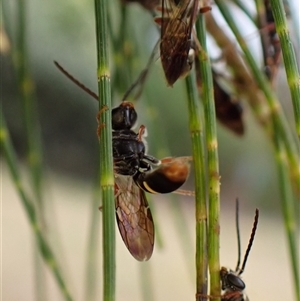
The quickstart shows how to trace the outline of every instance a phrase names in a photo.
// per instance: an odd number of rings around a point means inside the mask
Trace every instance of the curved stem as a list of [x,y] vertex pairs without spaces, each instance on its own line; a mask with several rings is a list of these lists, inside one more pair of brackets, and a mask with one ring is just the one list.
[[14,182],[17,191],[28,218],[30,222],[30,226],[35,236],[36,241],[42,257],[45,262],[53,273],[56,280],[61,291],[64,296],[65,300],[72,301],[73,299],[67,287],[58,262],[49,244],[44,235],[40,222],[38,218],[37,212],[31,199],[29,199],[23,187],[20,176],[20,173],[17,167],[17,162],[16,157],[9,135],[2,111],[0,109],[0,142],[1,150],[4,154],[4,156],[10,170],[12,179]]

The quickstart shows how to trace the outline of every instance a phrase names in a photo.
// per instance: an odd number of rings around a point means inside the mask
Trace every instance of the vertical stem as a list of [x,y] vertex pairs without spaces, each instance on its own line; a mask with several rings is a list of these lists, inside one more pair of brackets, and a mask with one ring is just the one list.
[[251,12],[243,0],[232,0],[232,2],[234,2],[237,6],[238,7],[246,14],[248,18],[254,22],[253,17]]
[[26,42],[26,2],[22,0],[18,0],[18,18],[19,22],[18,26],[16,46],[14,49],[15,61],[14,59],[18,81],[19,89],[24,110],[24,114],[27,138],[28,142],[27,151],[28,162],[30,167],[34,191],[38,205],[41,206],[41,200],[42,162],[42,153],[40,128],[38,121],[36,102],[34,98],[33,82],[28,70],[28,60]]
[[97,51],[98,66],[97,71],[99,95],[99,103],[100,117],[99,126],[101,127],[100,144],[100,184],[102,193],[103,239],[103,301],[111,301],[115,300],[115,225],[114,185],[112,143],[111,110],[111,92],[110,77],[109,54],[109,43],[107,18],[108,10],[108,0],[95,0],[96,29]]
[[[31,179],[31,184],[37,211],[37,216],[41,223],[43,231],[45,231],[44,203],[42,197],[42,182],[43,178],[42,161],[42,148],[40,126],[38,118],[37,105],[36,99],[34,93],[34,84],[29,71],[29,58],[27,48],[27,2],[22,0],[17,0],[17,14],[16,41],[13,46],[14,62],[15,71],[17,76],[19,92],[22,106],[23,108],[23,116],[26,130],[25,134],[27,145],[27,161],[29,168]],[[45,268],[37,246],[33,251],[34,268],[35,276],[35,288],[36,300],[47,300],[47,290],[45,274]]]
[[[210,295],[215,296],[219,296],[221,291],[220,282],[220,264],[219,260],[220,236],[220,226],[219,222],[220,208],[220,193],[218,147],[216,123],[216,117],[214,100],[213,81],[209,56],[207,53],[206,38],[205,13],[200,15],[196,25],[197,27],[198,38],[203,50],[200,54],[200,65],[201,77],[203,82],[202,87],[202,95],[204,106],[205,120],[206,138],[208,162],[208,175],[209,197],[208,222],[209,220],[208,237],[208,259],[210,275]],[[218,300],[221,298],[213,297],[212,300]]]
[[[255,22],[258,28],[263,28],[267,25],[266,12],[265,6],[263,2],[263,0],[255,0],[255,2],[257,14]],[[268,32],[264,31],[263,30],[260,34],[260,38],[262,46],[262,50],[263,54],[264,62],[265,67],[267,67],[268,62],[267,61],[269,54],[268,55],[269,50],[270,40]]]
[[93,198],[91,205],[91,211],[89,231],[88,230],[89,235],[87,248],[86,267],[86,272],[85,295],[85,300],[92,301],[96,300],[96,290],[98,286],[97,282],[99,277],[98,269],[99,247],[99,231],[100,227],[99,226],[100,222],[99,217],[99,212],[96,208],[100,206],[99,205],[100,190],[98,186],[99,181],[99,177],[97,177],[97,186],[94,193]]
[[201,300],[201,295],[207,295],[207,219],[206,196],[206,168],[204,158],[204,145],[203,128],[201,124],[200,105],[197,95],[197,89],[195,85],[195,77],[194,79],[191,73],[186,79],[186,84],[188,95],[189,127],[191,135],[193,158],[195,173],[195,207],[196,229],[196,290],[197,300]]
[[1,109],[0,111],[0,149],[3,154],[8,166],[11,173],[11,176],[16,188],[25,211],[27,215],[32,232],[34,233],[39,250],[44,261],[48,266],[53,274],[58,286],[66,301],[72,301],[73,299],[67,287],[58,262],[42,230],[38,217],[37,212],[33,204],[32,200],[28,198],[21,181],[20,174],[17,166],[17,162],[16,155],[13,148],[7,128],[5,120]]
[[[299,195],[299,144],[297,140],[293,139],[292,132],[289,127],[279,104],[270,86],[265,77],[259,69],[251,53],[241,35],[232,15],[223,1],[217,0],[215,1],[224,17],[234,34],[245,55],[245,59],[253,75],[256,80],[258,85],[265,95],[272,113],[272,121],[271,121],[274,144],[276,152],[281,155],[283,149],[287,156],[289,165],[281,163],[280,155],[277,159],[280,164],[279,168],[280,186],[282,197],[282,205],[284,209],[284,216],[286,225],[291,225],[296,224],[296,214],[288,214],[288,212],[294,212],[298,204],[294,203],[292,192],[287,189],[286,175],[290,172],[292,174],[291,181],[295,188],[296,200]],[[292,269],[294,273],[294,278],[296,285],[297,294],[299,295],[299,279],[298,270],[295,266],[295,261],[297,264],[297,246],[295,242],[295,237],[296,233],[293,229],[294,226],[286,226],[286,232],[289,243],[291,260],[292,262]]]
[[290,90],[293,103],[295,121],[296,125],[296,131],[300,140],[300,77],[297,62],[293,45],[292,41],[291,41],[283,4],[283,0],[270,0],[273,16],[275,21],[276,29],[278,35],[280,40],[287,78],[287,80]]
[[300,301],[300,289],[299,266],[299,230],[297,226],[297,219],[299,222],[299,211],[295,210],[298,206],[294,206],[293,199],[293,194],[291,188],[291,184],[289,183],[287,158],[286,151],[282,142],[276,134],[274,136],[274,141],[276,152],[276,158],[278,170],[280,190],[282,202],[282,209],[285,226],[286,234],[291,257],[291,263],[292,271],[294,278],[295,288],[296,300]]
[[285,144],[285,148],[287,152],[289,163],[291,178],[294,183],[295,191],[299,194],[299,189],[300,171],[298,167],[299,159],[299,145],[298,141],[295,141],[281,106],[276,97],[274,92],[270,86],[265,75],[261,71],[257,65],[252,54],[246,44],[233,17],[224,1],[220,0],[216,0],[215,2],[222,14],[235,36],[239,44],[245,55],[245,59],[259,87],[264,93],[270,109],[271,111],[273,122],[277,124],[277,134],[280,135]]

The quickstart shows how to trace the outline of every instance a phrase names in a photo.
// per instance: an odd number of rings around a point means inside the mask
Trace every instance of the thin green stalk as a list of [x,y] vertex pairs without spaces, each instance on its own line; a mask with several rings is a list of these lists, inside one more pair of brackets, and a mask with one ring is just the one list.
[[[113,27],[113,22],[111,13],[108,13],[107,18],[108,30],[110,38],[111,44],[112,42],[113,49],[117,49],[118,47],[118,41],[114,32]],[[111,7],[107,9],[115,9],[114,5],[115,1],[111,1]]]
[[[38,215],[43,231],[45,230],[44,206],[42,196],[43,169],[42,166],[42,148],[40,126],[38,119],[37,104],[34,94],[34,86],[33,81],[29,73],[29,59],[26,42],[27,36],[27,5],[26,1],[19,0],[17,7],[18,14],[16,32],[16,41],[13,47],[14,66],[17,77],[21,101],[23,109],[23,118],[24,118],[26,134],[25,135],[27,142],[27,158],[31,179],[31,184]],[[47,300],[47,291],[45,269],[42,259],[38,253],[38,248],[34,248],[33,252],[35,271],[35,290],[37,300]]]
[[277,128],[278,130],[277,134],[281,136],[286,148],[289,160],[289,165],[291,172],[291,177],[296,193],[300,193],[299,189],[300,175],[300,171],[298,167],[299,161],[299,152],[300,146],[294,138],[284,115],[280,104],[277,99],[275,94],[265,76],[261,71],[257,65],[238,28],[227,6],[223,0],[216,0],[215,2],[220,10],[223,16],[233,32],[237,40],[245,55],[245,59],[259,87],[263,92],[265,96],[269,106],[272,116],[273,122],[277,124]]
[[[266,27],[267,23],[266,14],[266,9],[263,0],[255,0],[257,15],[255,22],[254,22],[257,26],[257,28],[262,29]],[[262,30],[260,34],[260,36],[262,47],[264,61],[265,67],[268,65],[267,59],[269,55],[270,38],[268,32],[264,30]]]
[[221,50],[222,48],[223,50],[222,56],[230,69],[232,70],[233,74],[233,82],[238,84],[234,86],[238,95],[246,98],[250,105],[259,123],[266,128],[267,132],[270,129],[268,128],[270,117],[270,110],[266,104],[266,100],[263,94],[258,87],[243,60],[240,55],[239,51],[237,50],[236,43],[231,40],[228,36],[224,30],[216,21],[212,14],[206,14],[206,27],[215,40]]
[[37,112],[37,103],[34,94],[34,85],[28,70],[28,58],[26,42],[26,27],[27,23],[26,16],[26,2],[22,0],[18,0],[18,5],[19,11],[18,18],[19,24],[18,28],[16,46],[14,52],[14,63],[17,75],[22,104],[23,104],[26,134],[28,143],[27,148],[27,154],[30,171],[31,171],[32,181],[37,203],[42,207],[42,152],[41,135]]
[[37,244],[40,250],[42,256],[45,262],[49,267],[52,272],[60,290],[64,297],[68,301],[72,301],[73,299],[71,296],[61,272],[59,265],[50,246],[47,241],[41,228],[40,222],[38,219],[37,213],[32,201],[28,198],[21,182],[19,170],[18,171],[16,157],[9,135],[4,117],[1,110],[0,115],[1,119],[0,134],[0,138],[1,150],[3,153],[11,173],[11,176],[13,180],[25,211],[30,222],[30,225],[35,236]]
[[287,78],[287,80],[290,90],[293,104],[295,121],[296,125],[296,131],[300,140],[300,76],[294,49],[292,41],[290,37],[289,31],[285,14],[285,12],[282,0],[270,0],[273,15],[276,27],[276,31],[279,37],[284,61]]
[[[184,212],[181,208],[181,200],[179,200],[178,196],[174,194],[167,195],[171,200],[170,204],[171,208],[171,215],[173,219],[176,229],[176,233],[180,241],[180,245],[182,249],[186,263],[187,271],[190,271],[192,262],[190,257],[185,255],[193,249],[192,238],[189,234],[188,223],[184,214]],[[148,141],[158,158],[162,158],[172,156],[172,153],[168,144],[167,135],[165,131],[160,125],[157,119],[159,114],[157,111],[157,107],[147,107],[147,119],[152,120],[152,122],[147,129],[148,129]],[[163,248],[163,240],[161,236],[160,225],[155,222],[155,238],[156,248]],[[153,216],[155,216],[155,203],[152,199],[151,195],[146,195],[149,202]],[[151,286],[153,282],[148,276],[148,283],[147,285],[148,289],[145,293],[149,292],[149,282]],[[155,136],[150,133],[161,133]],[[193,276],[190,272],[191,280],[194,280]],[[155,198],[155,194],[153,197]]]
[[100,118],[99,125],[101,128],[100,139],[100,184],[102,195],[102,215],[103,255],[103,301],[111,301],[115,300],[116,255],[115,244],[115,214],[114,191],[113,157],[112,152],[112,137],[111,114],[111,90],[110,77],[109,54],[109,42],[107,18],[108,10],[108,0],[95,0],[96,33],[97,47],[97,61],[98,63],[97,70],[99,97],[99,112]]
[[[236,25],[232,16],[223,1],[215,0],[224,17],[233,32],[241,47],[245,55],[245,58],[260,88],[264,93],[272,113],[272,119],[271,123],[272,127],[272,133],[274,138],[275,150],[276,148],[278,153],[283,147],[287,154],[289,165],[289,171],[292,170],[292,184],[294,184],[296,195],[299,190],[299,151],[298,153],[299,148],[298,141],[293,138],[281,108],[266,78],[259,69],[252,55],[246,45]],[[284,182],[280,184],[281,193],[283,197],[282,200],[282,204],[285,212],[290,211],[289,207],[293,200],[292,192],[287,192],[286,187],[284,177],[280,173],[280,180]],[[293,262],[297,262],[295,258],[297,251],[297,246],[290,242],[290,255]],[[296,224],[295,215],[289,215],[286,222],[290,224]],[[295,281],[299,282],[299,277],[295,274]],[[287,171],[282,171],[283,167],[281,166],[278,171],[282,173]],[[290,237],[290,232],[291,228],[288,228],[287,236]],[[297,207],[295,203],[292,207]],[[292,269],[295,269],[294,264]],[[284,145],[280,146],[282,142]],[[288,169],[286,165],[284,167]]]
[[239,7],[249,18],[249,19],[253,21],[254,23],[253,17],[247,6],[246,6],[244,1],[238,0],[232,0],[232,2],[236,4],[238,8]]
[[128,22],[129,18],[128,17],[128,5],[120,4],[121,13],[121,17],[119,26],[118,35],[114,44],[113,45],[114,52],[113,52],[115,68],[114,76],[113,87],[120,91],[126,91],[132,82],[132,74],[134,53],[132,52],[137,50],[132,32],[129,36],[130,29],[129,31],[130,24]]
[[207,294],[207,218],[206,195],[207,192],[206,187],[206,173],[203,130],[203,123],[201,120],[201,114],[200,103],[198,97],[195,79],[191,73],[185,80],[186,84],[189,118],[189,128],[191,136],[193,159],[195,174],[195,199],[196,243],[196,255],[195,259],[196,267],[196,300],[202,300],[202,296]]
[[91,205],[91,210],[90,227],[88,232],[89,236],[87,249],[86,266],[86,273],[85,296],[85,300],[91,301],[96,300],[97,295],[96,290],[98,286],[98,268],[99,246],[99,229],[100,229],[99,225],[100,219],[99,220],[100,211],[96,209],[99,207],[99,200],[101,193],[98,186],[99,180],[98,176],[97,182],[97,186],[94,193],[93,198]]
[[[167,196],[171,199],[170,205],[171,207],[171,214],[176,229],[176,233],[179,239],[188,272],[193,267],[191,259],[187,254],[193,249],[192,237],[189,232],[187,219],[181,207],[181,201],[178,196],[173,193]],[[173,155],[168,144],[168,138],[165,130],[160,125],[157,119],[159,115],[157,107],[148,106],[146,111],[147,113],[147,118],[153,122],[147,127],[148,131],[148,140],[149,144],[154,151],[156,157],[161,158],[167,157]],[[163,239],[161,236],[160,226],[156,221],[155,226],[155,238],[156,248],[163,248]],[[152,214],[155,218],[155,200],[151,200],[157,196],[146,195],[148,200],[151,208]],[[150,291],[149,286],[153,285],[153,280],[148,278],[147,291],[143,292],[145,296],[145,294]],[[189,274],[193,282],[193,274],[189,273]],[[159,133],[159,135],[152,135],[152,133]],[[144,286],[143,289],[147,289]],[[148,95],[145,96],[148,98]]]
[[[220,240],[220,226],[219,222],[220,212],[220,179],[219,170],[218,147],[217,137],[216,118],[214,98],[213,81],[210,61],[207,53],[206,38],[205,13],[200,15],[196,25],[197,29],[198,38],[203,50],[206,54],[206,58],[200,53],[200,67],[202,83],[202,97],[204,106],[206,138],[208,165],[209,208],[208,215],[209,219],[208,238],[208,259],[210,275],[210,294],[213,296],[219,296],[221,291],[220,282],[220,260],[219,256]],[[213,297],[212,300],[221,300],[217,297]]]
[[300,289],[299,266],[299,230],[297,226],[296,220],[299,219],[299,213],[295,208],[293,201],[293,195],[289,181],[288,173],[287,172],[288,168],[286,152],[283,144],[280,140],[277,135],[274,135],[274,141],[276,152],[276,158],[278,170],[280,190],[282,202],[282,209],[286,232],[287,236],[288,244],[291,256],[291,264],[295,287],[295,292],[297,300],[300,301]]

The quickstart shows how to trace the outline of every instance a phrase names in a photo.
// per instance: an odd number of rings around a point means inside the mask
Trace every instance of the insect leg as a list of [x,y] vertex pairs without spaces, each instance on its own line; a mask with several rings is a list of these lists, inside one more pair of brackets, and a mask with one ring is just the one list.
[[98,112],[96,117],[98,125],[97,128],[97,133],[98,139],[100,139],[101,129],[103,129],[105,127],[105,123],[104,122],[100,122],[100,120],[101,114],[107,110],[108,110],[108,108],[106,105],[102,107]]

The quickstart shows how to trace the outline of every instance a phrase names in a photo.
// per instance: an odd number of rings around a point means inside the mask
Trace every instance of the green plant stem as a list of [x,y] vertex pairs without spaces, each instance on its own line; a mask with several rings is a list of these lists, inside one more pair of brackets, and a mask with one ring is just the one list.
[[[128,15],[129,11],[128,9],[128,5],[122,4],[120,6],[121,14],[121,18],[119,26],[118,34],[116,40],[113,45],[114,49],[113,55],[114,59],[115,68],[114,69],[114,77],[113,84],[114,90],[117,89],[117,91],[122,91],[123,94],[128,88],[132,82],[133,60],[136,55],[137,54],[132,51],[136,51],[137,47],[131,30],[130,29],[130,25],[128,22],[129,17]],[[130,31],[131,33],[130,39],[129,36]]]
[[300,178],[300,171],[298,167],[299,161],[299,144],[294,138],[288,124],[283,112],[282,108],[275,95],[270,85],[265,76],[261,71],[257,65],[253,57],[242,36],[239,31],[238,27],[235,23],[234,19],[223,0],[216,0],[215,2],[220,10],[223,16],[233,32],[237,40],[245,55],[245,59],[259,87],[263,92],[266,98],[271,114],[273,126],[276,122],[276,126],[278,130],[277,134],[281,136],[281,137],[284,142],[286,150],[288,155],[290,172],[292,181],[293,182],[296,193],[300,194],[299,186]]
[[111,90],[110,77],[109,54],[109,42],[107,18],[108,10],[108,0],[95,0],[96,33],[97,47],[97,60],[98,64],[97,71],[99,96],[100,124],[101,129],[100,138],[100,184],[102,195],[102,215],[103,255],[103,301],[111,301],[115,300],[115,276],[116,271],[115,231],[115,212],[114,189],[113,159],[112,150],[112,137],[111,114]]
[[[16,7],[18,15],[16,30],[16,41],[13,46],[13,60],[19,88],[19,92],[23,109],[23,115],[25,126],[25,135],[27,143],[27,158],[31,179],[31,184],[37,211],[37,218],[40,220],[43,231],[45,231],[44,205],[42,195],[43,170],[42,165],[42,148],[40,127],[37,110],[37,102],[34,94],[34,84],[29,71],[29,60],[26,43],[27,35],[27,2],[19,0]],[[47,300],[47,291],[45,269],[42,259],[38,253],[39,252],[38,248],[34,248],[33,252],[35,271],[35,291],[37,300]]]
[[196,255],[195,259],[196,265],[196,299],[201,301],[201,295],[207,295],[207,219],[206,196],[206,172],[204,148],[203,126],[201,124],[200,105],[197,93],[195,79],[191,73],[186,79],[186,88],[188,95],[189,128],[191,136],[193,159],[195,174],[195,204],[196,236]]
[[10,171],[11,172],[11,176],[15,185],[30,223],[30,225],[35,236],[37,244],[40,250],[42,257],[51,270],[54,275],[56,281],[66,301],[71,301],[73,300],[63,278],[58,262],[55,257],[53,252],[44,235],[42,231],[40,223],[38,219],[37,213],[32,201],[28,198],[22,185],[17,164],[16,156],[11,142],[4,117],[1,109],[0,116],[1,121],[0,134],[0,138],[1,152],[3,152]]
[[276,152],[276,158],[278,169],[279,181],[282,203],[282,209],[288,243],[289,248],[291,257],[291,262],[292,270],[295,286],[295,292],[297,300],[300,301],[300,289],[299,266],[299,231],[296,220],[299,220],[299,211],[296,210],[293,201],[293,195],[289,181],[288,173],[287,172],[288,168],[286,152],[283,144],[280,140],[277,135],[274,135],[274,141]]
[[20,0],[18,1],[19,11],[18,18],[19,22],[16,45],[14,53],[14,63],[17,75],[19,88],[24,111],[25,125],[27,140],[28,141],[27,152],[28,161],[31,172],[33,186],[37,201],[41,207],[42,205],[42,149],[40,128],[38,120],[37,109],[37,103],[34,94],[34,85],[28,70],[28,59],[26,43],[26,2]]
[[290,36],[282,0],[270,0],[273,15],[276,27],[276,31],[279,37],[284,61],[287,78],[287,80],[290,90],[293,104],[295,121],[296,125],[296,131],[300,140],[300,77],[296,58],[295,53],[292,42]]
[[[170,202],[171,209],[170,213],[174,223],[175,231],[178,237],[185,261],[187,269],[189,272],[194,266],[190,256],[187,256],[193,248],[193,238],[190,234],[187,218],[184,213],[184,211],[181,207],[183,199],[174,193],[168,195]],[[149,134],[147,140],[151,146],[151,153],[153,150],[157,158],[162,158],[174,155],[173,154],[168,143],[168,137],[165,128],[161,127],[159,120],[160,113],[158,112],[159,108],[156,106],[152,106],[149,104],[146,111],[147,119],[152,121],[147,128]],[[163,241],[160,224],[156,220],[155,225],[155,239],[156,249],[163,248]],[[156,196],[147,195],[148,202],[149,202],[152,214],[155,218],[155,200]],[[148,279],[147,290],[144,294],[149,293],[150,289],[149,291],[149,282],[152,286],[153,281]],[[194,281],[194,277],[192,273],[188,273],[192,281]],[[152,135],[152,133],[159,133],[159,135]],[[147,94],[145,98],[150,98]]]
[[[256,27],[262,29],[267,26],[266,13],[265,4],[264,6],[263,0],[255,0],[255,2],[257,14],[256,20],[253,22],[258,26]],[[268,51],[269,53],[270,40],[268,32],[264,30],[262,30],[260,34],[260,38],[262,46],[262,49],[264,61],[265,66],[269,65],[268,64],[267,60],[269,55]]]
[[223,49],[222,57],[226,62],[228,66],[233,72],[233,79],[234,83],[238,83],[235,87],[238,94],[246,98],[250,105],[259,123],[263,126],[268,130],[269,130],[268,126],[270,121],[270,115],[271,115],[269,107],[266,104],[266,100],[263,94],[258,87],[241,57],[237,49],[236,43],[231,40],[227,35],[223,28],[218,24],[212,14],[206,14],[206,26],[207,30],[214,38],[220,49]]
[[240,8],[248,17],[248,18],[254,22],[253,17],[247,6],[244,4],[246,3],[240,0],[232,0],[232,2],[236,4],[236,6]]
[[[224,17],[234,34],[240,45],[245,55],[246,62],[248,63],[250,69],[260,88],[264,93],[272,114],[271,126],[272,124],[272,135],[277,153],[280,153],[281,149],[286,150],[289,165],[280,166],[279,171],[280,181],[285,181],[284,183],[280,183],[280,187],[282,196],[282,204],[285,212],[289,211],[289,207],[293,200],[292,193],[286,190],[286,181],[282,175],[284,173],[286,174],[291,170],[292,177],[291,178],[294,185],[296,194],[299,193],[299,185],[300,181],[299,176],[299,151],[299,145],[295,139],[293,138],[282,110],[266,78],[259,69],[244,41],[232,16],[223,1],[215,0]],[[295,257],[297,253],[297,245],[291,242],[291,228],[287,226],[287,235],[290,242],[290,254],[293,266],[292,269],[295,270],[294,262],[297,262]],[[288,215],[285,213],[286,218],[286,223],[292,224],[296,224],[295,215]],[[295,281],[299,283],[299,276],[295,275]],[[291,207],[296,207],[297,205]]]
[[[108,13],[107,17],[108,31],[110,38],[111,44],[112,42],[113,49],[117,49],[118,45],[118,40],[115,33],[114,34],[113,25],[112,17],[110,13]],[[111,7],[107,9],[114,9],[116,8],[112,7],[114,5],[114,1],[111,2]]]
[[99,215],[100,211],[96,210],[99,206],[99,199],[101,194],[98,183],[99,183],[99,176],[97,179],[97,186],[94,193],[93,198],[91,205],[91,214],[90,223],[88,244],[87,248],[86,269],[86,275],[85,296],[85,300],[92,301],[96,300],[96,290],[98,286],[98,268],[99,246],[99,231],[100,227],[99,226],[100,222]]
[[[216,118],[214,98],[213,81],[210,61],[207,53],[206,38],[205,14],[200,14],[199,18],[196,25],[198,38],[206,57],[200,51],[200,67],[202,83],[202,96],[204,107],[205,123],[206,139],[208,163],[208,188],[209,204],[208,219],[209,223],[208,234],[208,259],[210,275],[210,294],[213,296],[219,296],[221,291],[220,282],[220,260],[219,256],[220,240],[220,226],[219,222],[220,212],[220,179],[219,170],[218,147],[217,137]],[[212,300],[221,300],[217,297],[213,297]]]

